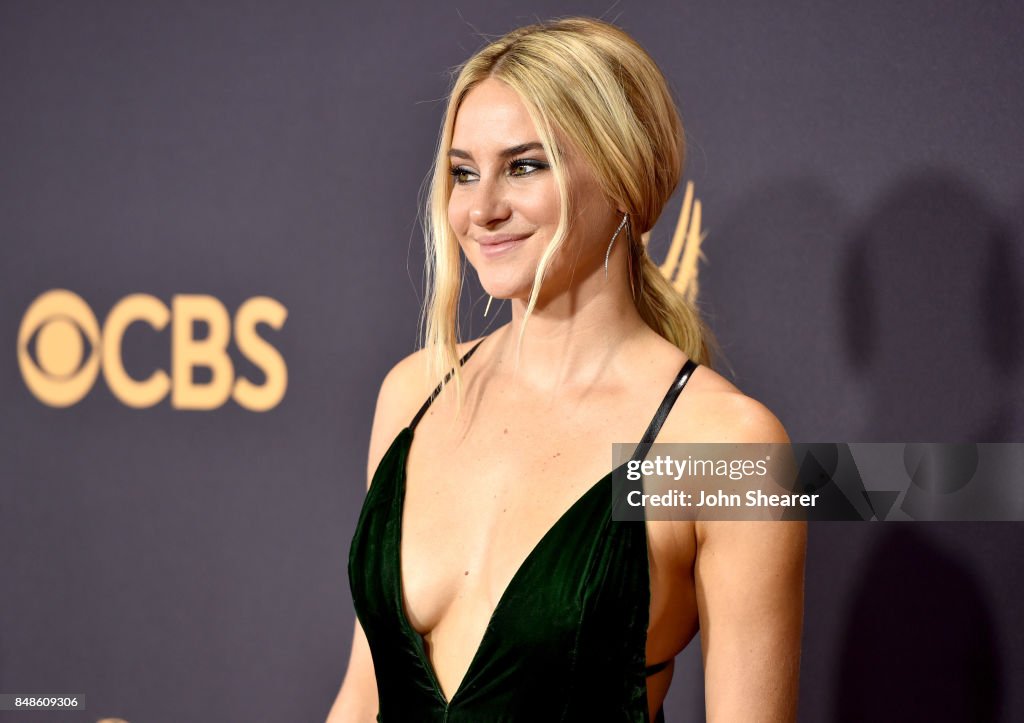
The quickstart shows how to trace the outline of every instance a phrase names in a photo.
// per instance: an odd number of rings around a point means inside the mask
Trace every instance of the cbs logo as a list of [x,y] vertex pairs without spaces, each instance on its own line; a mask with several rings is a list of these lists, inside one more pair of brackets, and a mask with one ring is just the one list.
[[[93,312],[81,297],[67,290],[57,289],[45,292],[33,301],[22,318],[17,339],[18,364],[27,387],[41,402],[54,407],[70,407],[89,393],[101,369],[108,387],[122,403],[138,409],[156,405],[170,393],[170,404],[176,409],[205,410],[221,407],[229,398],[250,411],[266,411],[276,406],[286,393],[288,370],[280,353],[255,332],[259,322],[280,330],[287,317],[287,309],[273,298],[258,296],[244,301],[232,321],[222,302],[208,295],[174,295],[170,308],[150,294],[132,294],[115,303],[101,328]],[[121,355],[122,340],[130,324],[142,321],[158,332],[171,325],[170,374],[159,368],[144,380],[135,379],[126,372]],[[235,378],[233,365],[226,350],[232,335],[239,351],[265,374],[265,382],[258,386],[243,377]],[[207,368],[213,377],[206,383],[193,383],[193,368]],[[206,324],[209,332],[205,338],[193,339],[193,325],[197,320]],[[28,351],[34,336],[35,358]]]

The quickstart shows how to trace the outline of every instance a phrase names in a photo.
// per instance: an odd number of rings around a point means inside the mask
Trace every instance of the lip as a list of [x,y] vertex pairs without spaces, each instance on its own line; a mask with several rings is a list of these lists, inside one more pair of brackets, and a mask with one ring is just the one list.
[[531,234],[497,234],[476,239],[479,244],[481,252],[484,256],[489,257],[500,255],[517,246]]

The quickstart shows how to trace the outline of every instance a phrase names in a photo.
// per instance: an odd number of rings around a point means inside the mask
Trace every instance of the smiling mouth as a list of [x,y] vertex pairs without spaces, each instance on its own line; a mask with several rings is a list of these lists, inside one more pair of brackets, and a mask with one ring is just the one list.
[[528,238],[528,236],[511,237],[506,240],[497,241],[479,242],[481,253],[485,256],[492,256],[499,255],[516,247]]

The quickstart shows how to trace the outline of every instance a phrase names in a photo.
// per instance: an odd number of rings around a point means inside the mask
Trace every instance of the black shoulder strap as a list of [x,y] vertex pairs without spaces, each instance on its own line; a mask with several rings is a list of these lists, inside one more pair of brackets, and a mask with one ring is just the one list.
[[666,660],[647,667],[645,669],[645,675],[648,677],[656,674],[667,667],[673,662],[674,658],[670,658]]
[[631,459],[641,459],[645,458],[656,438],[662,426],[680,393],[699,364],[689,358],[684,364],[667,392],[649,425],[640,443],[634,452]]
[[[448,372],[442,381],[423,404],[409,425],[410,429],[414,429],[433,401],[441,392],[444,386],[450,379],[454,373],[454,369]],[[486,337],[479,340],[469,351],[468,350],[458,362],[461,367],[471,356],[483,341]]]

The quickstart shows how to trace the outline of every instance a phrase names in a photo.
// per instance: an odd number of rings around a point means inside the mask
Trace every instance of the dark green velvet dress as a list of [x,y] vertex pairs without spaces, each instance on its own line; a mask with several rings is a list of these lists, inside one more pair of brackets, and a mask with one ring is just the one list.
[[[371,649],[379,696],[379,721],[385,723],[542,723],[547,721],[649,723],[646,678],[669,663],[644,668],[650,598],[646,525],[611,520],[612,472],[598,481],[561,516],[524,560],[501,597],[460,686],[447,701],[438,684],[422,640],[407,619],[402,602],[399,553],[405,483],[405,464],[416,424],[444,385],[440,384],[410,424],[398,434],[378,466],[365,499],[350,548],[348,571],[355,609]],[[633,458],[644,456],[696,364],[688,360],[667,393]],[[464,363],[477,348],[479,342],[459,362]]]

